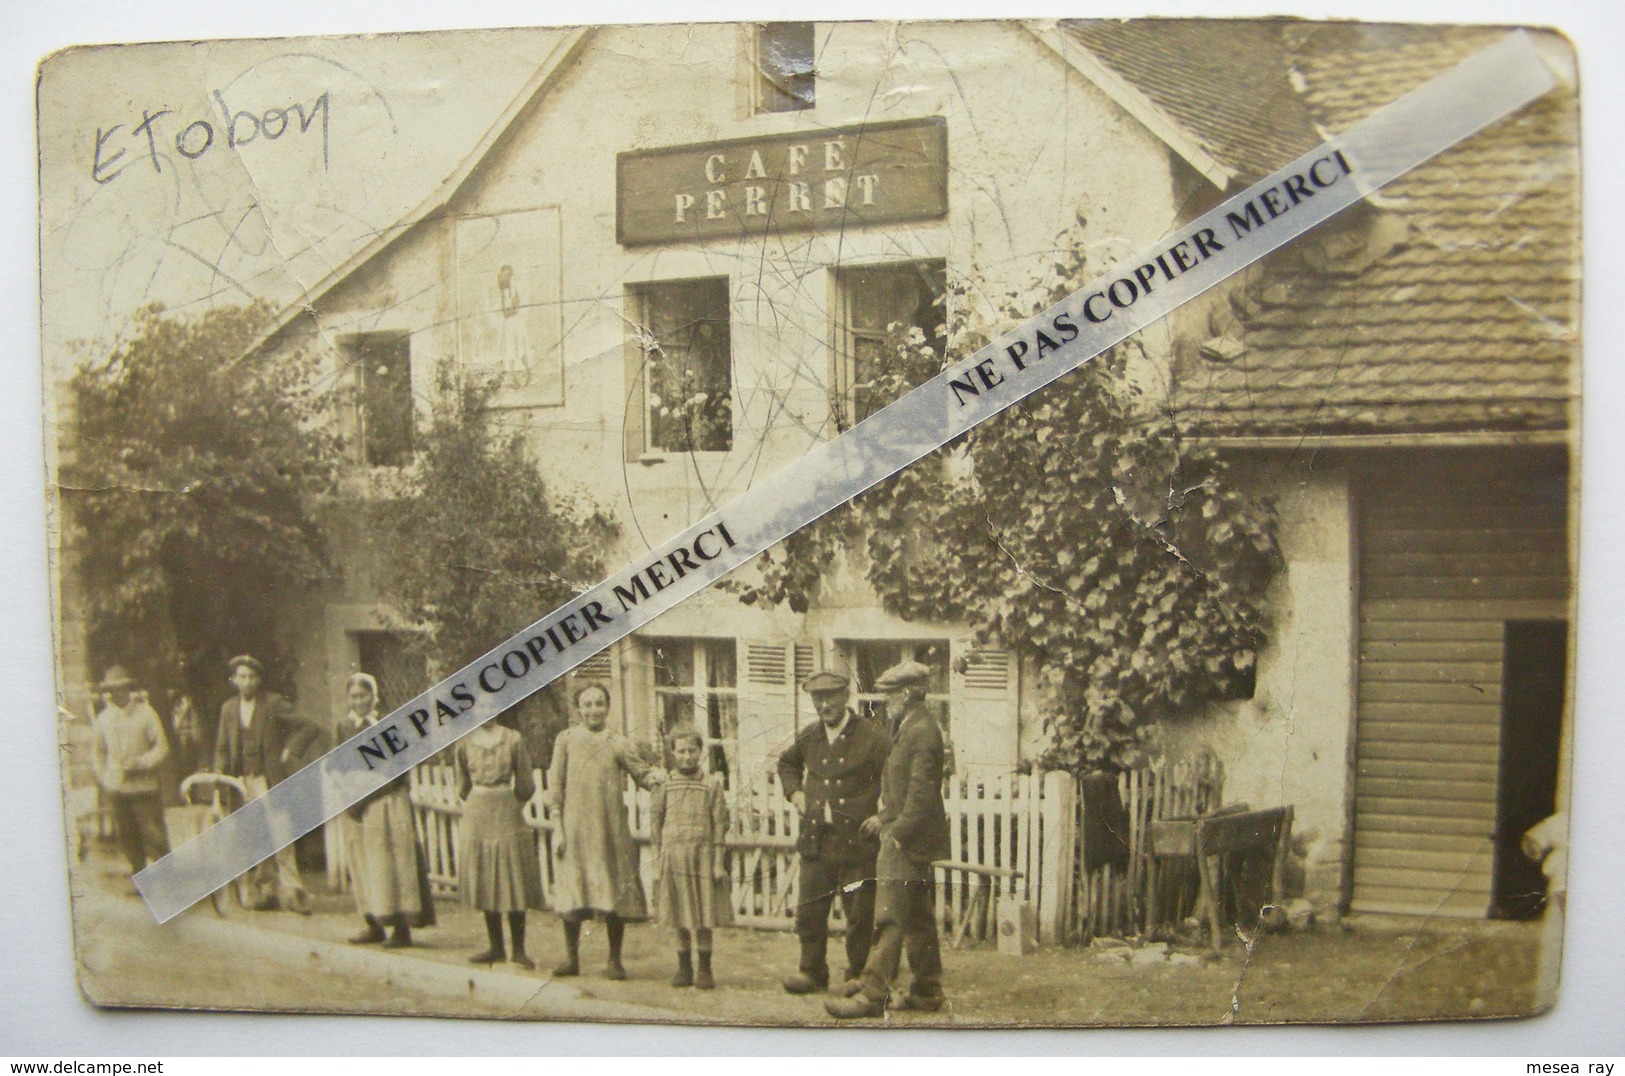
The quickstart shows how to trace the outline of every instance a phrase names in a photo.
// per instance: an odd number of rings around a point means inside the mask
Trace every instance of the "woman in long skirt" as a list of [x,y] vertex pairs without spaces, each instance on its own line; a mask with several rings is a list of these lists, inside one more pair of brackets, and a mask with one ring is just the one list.
[[[434,924],[434,910],[428,887],[424,858],[416,840],[408,780],[405,774],[349,808],[340,816],[338,826],[357,906],[365,921],[365,930],[350,939],[352,944],[381,943],[384,948],[405,948],[412,943],[411,929]],[[342,743],[380,720],[378,687],[374,676],[357,672],[346,681],[350,710],[334,724],[335,742]]]
[[558,859],[552,906],[563,918],[567,956],[553,974],[563,977],[580,974],[579,949],[582,923],[591,917],[605,922],[609,948],[606,977],[617,980],[627,977],[621,957],[625,921],[647,919],[647,909],[623,794],[623,773],[650,788],[664,777],[640,759],[630,742],[606,729],[611,697],[604,686],[590,683],[577,691],[574,702],[581,722],[562,732],[556,739],[549,775],[549,792],[557,817],[554,851]]
[[[459,880],[463,902],[484,912],[489,948],[469,958],[475,964],[493,964],[506,958],[528,970],[536,966],[525,950],[526,911],[544,906],[536,835],[523,819],[523,808],[536,792],[531,759],[519,732],[504,724],[507,714],[467,734],[455,747],[455,762],[463,805],[460,832]],[[509,927],[511,951],[504,952],[502,929],[504,913]]]

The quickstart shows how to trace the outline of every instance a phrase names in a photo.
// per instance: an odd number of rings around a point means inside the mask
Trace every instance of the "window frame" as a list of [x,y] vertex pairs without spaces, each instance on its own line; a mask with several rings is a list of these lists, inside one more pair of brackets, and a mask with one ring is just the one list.
[[[833,322],[831,331],[832,355],[832,409],[838,430],[847,430],[869,415],[861,415],[857,395],[857,353],[859,340],[871,335],[873,331],[853,325],[852,280],[859,273],[902,273],[911,270],[918,274],[923,267],[935,271],[944,296],[947,290],[947,263],[945,258],[922,257],[896,261],[836,266],[833,275]],[[941,350],[946,346],[947,309],[943,307],[941,333],[930,341]]]
[[[633,282],[626,284],[626,302],[629,312],[628,354],[634,366],[637,436],[630,446],[638,459],[659,459],[680,455],[721,455],[733,451],[737,412],[734,399],[734,371],[731,276],[690,277]],[[650,324],[651,301],[660,289],[688,287],[719,283],[724,299],[718,322],[726,330],[722,351],[725,357],[727,393],[726,408],[728,423],[725,448],[666,447],[655,444],[656,425],[651,414],[650,400],[654,397],[649,358],[653,351],[651,343],[659,344]]]
[[[738,728],[741,699],[741,679],[738,658],[738,640],[731,636],[641,636],[639,640],[649,663],[649,677],[651,726],[664,754],[666,732],[664,699],[687,700],[704,742],[704,756],[711,772],[721,773],[729,784],[737,779],[740,763]],[[659,650],[664,647],[673,651],[686,651],[692,678],[688,684],[661,685]],[[732,654],[732,685],[710,684],[712,648]],[[714,716],[720,724],[726,711],[720,706],[713,716],[712,702],[724,703],[731,699],[733,703],[733,737],[722,734],[723,730],[711,727]]]
[[840,638],[835,640],[836,652],[850,675],[852,682],[851,702],[854,707],[871,717],[875,717],[875,708],[884,706],[884,693],[863,690],[858,675],[857,648],[866,646],[881,647],[898,647],[900,654],[898,661],[920,661],[919,654],[922,650],[935,646],[940,648],[945,657],[943,664],[945,682],[943,691],[928,691],[925,700],[941,721],[951,722],[954,706],[952,655],[952,640],[947,637],[912,637],[907,639],[879,638]]
[[[357,466],[369,469],[398,469],[411,467],[416,458],[418,437],[416,399],[412,385],[412,334],[410,330],[375,329],[339,335],[338,343],[342,359],[349,371],[350,388],[348,409],[354,445],[352,457]],[[364,359],[370,342],[385,341],[402,349],[399,359],[404,368],[405,444],[397,459],[390,456],[375,462],[369,445],[369,412],[368,399],[371,367]]]
[[[758,116],[794,114],[814,110],[817,106],[817,60],[818,44],[816,22],[806,21],[757,22],[751,25],[749,50],[751,98],[751,114]],[[776,30],[805,27],[810,38],[809,67],[804,71],[790,69],[770,73],[766,65],[764,37]],[[803,97],[795,91],[795,79],[805,76],[807,95]]]

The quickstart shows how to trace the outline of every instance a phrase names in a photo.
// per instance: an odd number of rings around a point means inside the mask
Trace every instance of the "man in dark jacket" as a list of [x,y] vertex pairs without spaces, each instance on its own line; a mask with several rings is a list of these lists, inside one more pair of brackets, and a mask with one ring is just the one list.
[[[250,655],[240,655],[227,662],[231,683],[237,693],[223,704],[215,746],[215,771],[242,779],[250,798],[257,797],[297,769],[320,730],[296,717],[290,704],[278,694],[260,691],[264,665]],[[249,872],[248,899],[255,910],[270,910],[280,905],[299,914],[310,914],[309,896],[302,882],[293,845],[288,845],[277,852],[272,863],[263,864]],[[274,870],[274,881],[266,876]]]
[[882,777],[875,940],[862,974],[862,990],[853,996],[826,1000],[826,1011],[839,1018],[883,1016],[905,946],[914,982],[898,1007],[935,1012],[943,1006],[942,968],[935,911],[935,880],[932,862],[950,855],[949,826],[942,797],[944,742],[940,728],[924,704],[930,670],[917,662],[905,662],[882,673],[875,686],[885,695],[887,712],[894,722],[894,740]]
[[808,678],[803,687],[812,700],[820,722],[800,732],[778,761],[781,788],[798,810],[802,821],[797,846],[800,864],[796,927],[801,949],[799,970],[784,981],[784,989],[793,994],[811,993],[831,986],[827,956],[828,920],[834,898],[839,893],[847,926],[845,943],[847,962],[843,983],[856,980],[868,957],[873,929],[878,823],[874,820],[890,738],[878,725],[848,708],[848,679],[827,671]]

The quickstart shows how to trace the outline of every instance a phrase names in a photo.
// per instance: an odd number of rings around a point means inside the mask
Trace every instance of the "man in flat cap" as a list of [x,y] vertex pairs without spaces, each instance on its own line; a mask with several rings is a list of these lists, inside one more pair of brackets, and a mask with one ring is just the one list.
[[803,685],[820,720],[799,733],[777,762],[781,788],[802,816],[797,847],[800,865],[796,928],[800,943],[800,969],[784,981],[784,989],[795,995],[827,989],[832,981],[827,961],[828,922],[833,900],[839,894],[846,922],[846,971],[836,988],[855,990],[844,985],[856,980],[867,959],[872,939],[878,828],[877,813],[881,779],[891,739],[878,725],[848,708],[849,680],[830,671],[810,676]]
[[[252,656],[240,655],[226,663],[235,695],[223,703],[215,748],[215,771],[242,779],[250,798],[256,798],[297,769],[320,732],[315,726],[299,719],[286,699],[275,693],[261,691],[264,665]],[[299,871],[293,844],[278,850],[272,863],[262,864],[248,873],[248,900],[255,910],[272,910],[279,905],[300,914],[310,915],[309,898]]]
[[861,990],[853,996],[826,1000],[826,1011],[839,1018],[877,1017],[884,1014],[905,946],[914,982],[896,1007],[934,1012],[944,1004],[941,982],[942,968],[935,911],[935,881],[932,862],[950,854],[949,827],[942,796],[945,750],[940,726],[924,705],[930,669],[909,660],[885,671],[876,682],[894,726],[893,744],[883,772],[878,820],[880,837],[875,939],[862,974]]
[[134,697],[135,681],[122,666],[112,666],[96,689],[107,696],[107,704],[96,716],[93,723],[92,756],[95,777],[108,802],[119,843],[129,863],[132,875],[142,870],[150,860],[160,858],[169,851],[160,788],[160,768],[170,753],[158,716],[148,702]]

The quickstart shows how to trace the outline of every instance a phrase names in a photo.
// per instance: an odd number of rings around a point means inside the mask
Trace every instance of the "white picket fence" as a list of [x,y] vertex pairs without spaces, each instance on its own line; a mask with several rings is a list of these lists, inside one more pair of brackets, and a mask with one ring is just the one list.
[[[1040,942],[1064,942],[1071,908],[1076,842],[1076,782],[1070,774],[1033,772],[979,780],[955,777],[946,781],[944,799],[950,825],[950,861],[988,868],[1003,868],[1019,873],[989,878],[986,883],[996,886],[999,901],[1023,901],[1034,907]],[[979,881],[969,872],[938,870],[939,906],[946,930],[958,922]],[[985,938],[992,925],[973,919],[967,937]]]
[[[1075,848],[1076,786],[1071,776],[1060,773],[1034,773],[987,779],[950,778],[945,785],[945,804],[950,822],[952,862],[1019,871],[994,880],[1001,900],[1025,901],[1034,907],[1041,941],[1061,941],[1071,922]],[[766,929],[793,929],[797,885],[799,814],[782,794],[771,771],[753,787],[729,792],[729,846],[735,921],[740,925]],[[431,762],[412,771],[411,790],[419,839],[426,854],[431,887],[438,895],[453,896],[457,890],[457,824],[460,811],[453,768]],[[536,832],[545,892],[550,901],[554,883],[553,818],[546,799],[545,774],[537,770],[537,794],[525,808],[526,820]],[[939,904],[945,930],[957,924],[977,884],[971,872],[938,870]],[[625,795],[633,839],[642,847],[649,842],[649,793],[628,783]],[[330,879],[337,888],[347,885],[339,827],[327,830],[327,859]],[[642,855],[641,866],[646,893],[653,892],[653,856]],[[980,939],[992,927],[978,916],[966,936]]]

